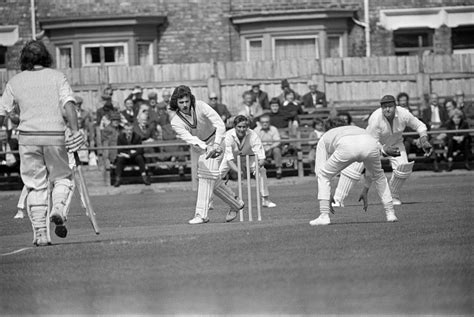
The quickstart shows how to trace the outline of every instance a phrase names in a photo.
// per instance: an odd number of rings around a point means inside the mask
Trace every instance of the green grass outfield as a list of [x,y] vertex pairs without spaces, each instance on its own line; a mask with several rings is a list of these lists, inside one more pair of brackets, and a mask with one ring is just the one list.
[[474,173],[456,174],[413,174],[403,191],[404,205],[396,208],[400,223],[386,223],[381,207],[372,189],[370,210],[365,214],[356,199],[359,189],[352,191],[344,209],[337,208],[330,226],[312,227],[307,223],[317,216],[316,183],[307,181],[291,184],[270,184],[271,198],[279,205],[273,209],[263,209],[263,222],[224,223],[225,210],[222,202],[216,200],[216,210],[210,212],[211,223],[192,226],[185,223],[192,217],[196,193],[188,190],[158,191],[148,190],[143,193],[95,196],[91,197],[103,232],[98,237],[94,234],[76,199],[68,221],[70,235],[65,239],[53,238],[54,246],[36,248],[31,246],[32,235],[29,220],[13,220],[17,196],[10,194],[0,196],[0,310],[1,314],[246,314],[458,314],[473,315],[473,231]]

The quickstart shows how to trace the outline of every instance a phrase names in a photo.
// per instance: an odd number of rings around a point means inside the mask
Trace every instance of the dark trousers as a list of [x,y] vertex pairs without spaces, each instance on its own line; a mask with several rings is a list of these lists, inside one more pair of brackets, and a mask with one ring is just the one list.
[[125,166],[128,165],[137,164],[139,167],[141,174],[145,173],[146,171],[145,160],[143,155],[141,154],[135,154],[128,158],[117,156],[116,163],[116,168],[115,172],[117,177],[121,177],[123,171]]
[[453,152],[458,150],[462,151],[462,152],[464,156],[464,160],[468,162],[471,150],[471,144],[470,139],[469,137],[465,137],[462,142],[458,143],[453,139],[449,139],[447,143],[448,148],[448,152],[447,154],[448,158],[452,158],[453,156]]

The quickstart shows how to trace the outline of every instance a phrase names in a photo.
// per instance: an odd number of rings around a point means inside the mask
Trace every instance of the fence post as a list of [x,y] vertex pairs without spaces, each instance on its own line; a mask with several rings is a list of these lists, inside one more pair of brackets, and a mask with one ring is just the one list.
[[431,79],[429,74],[423,73],[417,73],[416,79],[418,96],[420,97],[421,105],[423,106],[426,99],[425,96],[429,95],[431,91]]
[[217,94],[220,100],[222,100],[221,87],[221,82],[219,78],[218,77],[217,70],[217,66],[216,62],[212,59],[211,60],[211,74],[207,82],[208,93],[213,92]]

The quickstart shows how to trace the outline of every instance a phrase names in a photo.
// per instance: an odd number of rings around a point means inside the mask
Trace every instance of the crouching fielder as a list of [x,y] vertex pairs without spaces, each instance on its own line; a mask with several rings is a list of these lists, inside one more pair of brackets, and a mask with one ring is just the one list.
[[[239,115],[234,118],[233,124],[234,128],[226,132],[225,139],[225,156],[220,168],[221,178],[223,178],[227,173],[231,169],[239,173],[236,163],[240,156],[251,155],[249,167],[253,173],[257,167],[259,168],[260,182],[260,191],[262,198],[262,206],[270,208],[276,207],[276,204],[269,200],[269,194],[267,180],[266,170],[264,166],[265,160],[265,153],[262,142],[256,132],[249,129],[249,120],[247,116]],[[238,214],[232,214],[232,221],[236,216]]]
[[243,201],[237,198],[231,189],[227,187],[220,177],[219,167],[222,161],[224,148],[223,143],[225,131],[225,124],[215,110],[203,101],[196,100],[189,87],[185,86],[178,86],[174,91],[171,97],[170,104],[170,110],[176,113],[171,120],[171,125],[179,138],[191,145],[193,150],[197,152],[199,156],[197,164],[198,188],[198,194],[194,218],[189,221],[190,224],[201,224],[209,221],[208,214],[210,199],[213,193],[231,207],[228,214],[235,213],[244,207]]
[[[420,143],[427,156],[431,155],[432,147],[428,141],[426,125],[409,112],[407,109],[397,106],[394,97],[390,95],[387,95],[382,98],[380,103],[381,107],[373,112],[370,117],[366,131],[379,142],[379,147],[383,154],[389,157],[392,166],[393,172],[389,183],[394,205],[401,205],[400,194],[400,190],[405,181],[412,173],[414,162],[408,162],[406,150],[404,146],[402,134],[407,126],[417,131],[420,136]],[[358,182],[364,167],[361,163],[355,163],[342,171],[336,191],[334,195],[335,205],[343,207],[343,202],[353,185]]]
[[380,159],[380,152],[376,140],[368,134],[365,130],[355,126],[342,126],[346,123],[339,119],[328,119],[325,123],[326,132],[321,138],[318,143],[316,153],[316,173],[318,181],[318,198],[320,205],[320,216],[309,223],[312,225],[326,225],[330,224],[329,212],[332,208],[330,204],[331,189],[330,184],[331,180],[335,175],[354,162],[360,162],[366,167],[366,181],[364,190],[361,195],[361,199],[364,200],[364,210],[367,210],[367,193],[372,181],[375,182],[376,189],[384,207],[387,221],[392,222],[398,221],[394,211],[392,199],[386,178],[382,169]]
[[[3,123],[5,114],[13,109],[14,103],[18,104],[20,110],[19,139],[19,150],[21,162],[20,173],[27,192],[26,203],[26,209],[32,225],[34,234],[33,243],[38,246],[50,245],[49,228],[48,220],[56,224],[55,234],[63,239],[67,234],[66,225],[67,201],[72,193],[73,184],[72,175],[68,160],[67,148],[73,143],[80,146],[84,141],[83,135],[78,131],[77,118],[73,93],[64,74],[58,71],[51,69],[52,59],[44,44],[39,41],[33,40],[26,43],[20,54],[21,72],[10,79],[6,86],[0,102],[0,127]],[[65,137],[66,123],[63,118],[63,113],[70,125],[72,132]]]

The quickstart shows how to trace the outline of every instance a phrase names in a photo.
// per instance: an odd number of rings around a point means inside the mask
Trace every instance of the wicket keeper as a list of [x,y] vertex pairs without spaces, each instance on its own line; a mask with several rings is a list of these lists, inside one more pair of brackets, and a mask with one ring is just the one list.
[[224,146],[225,125],[221,118],[216,111],[203,101],[196,100],[189,87],[182,85],[174,89],[170,102],[170,110],[176,113],[171,118],[171,126],[177,134],[177,137],[188,143],[199,156],[197,164],[198,188],[198,192],[194,218],[189,221],[189,224],[200,224],[209,222],[208,213],[210,199],[213,193],[227,204],[230,208],[227,219],[231,213],[236,215],[238,211],[244,207],[244,203],[240,198],[238,199],[230,188],[225,185],[220,176],[219,167],[223,158]]
[[[377,140],[382,154],[390,160],[393,172],[389,183],[394,205],[401,205],[400,192],[401,187],[411,174],[413,169],[414,162],[408,162],[406,150],[404,146],[402,134],[407,126],[418,132],[420,139],[420,144],[424,151],[426,156],[430,156],[432,149],[432,145],[428,142],[427,129],[426,125],[412,114],[405,108],[397,106],[395,97],[391,95],[385,95],[380,102],[380,108],[374,111],[369,118],[367,132]],[[364,167],[363,164],[356,162],[342,171],[337,188],[334,195],[335,206],[343,207],[343,202],[350,190],[359,180]]]
[[331,118],[326,120],[325,125],[325,133],[318,142],[316,153],[316,174],[318,182],[318,198],[320,206],[320,216],[309,223],[312,225],[326,225],[330,224],[329,212],[331,211],[331,179],[349,165],[355,162],[359,162],[365,166],[366,174],[364,188],[360,198],[364,203],[364,210],[368,209],[367,194],[372,182],[375,182],[377,192],[382,202],[388,222],[394,222],[398,221],[394,211],[392,199],[386,177],[381,166],[380,157],[380,151],[376,140],[363,129],[355,126],[346,126],[344,120]]

